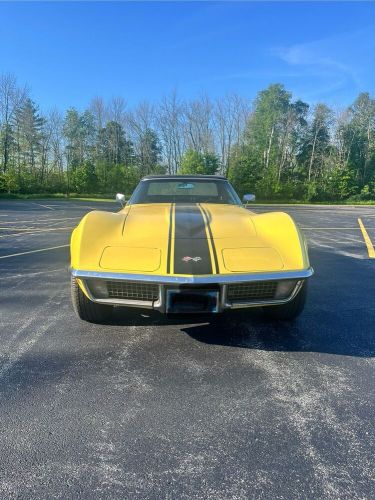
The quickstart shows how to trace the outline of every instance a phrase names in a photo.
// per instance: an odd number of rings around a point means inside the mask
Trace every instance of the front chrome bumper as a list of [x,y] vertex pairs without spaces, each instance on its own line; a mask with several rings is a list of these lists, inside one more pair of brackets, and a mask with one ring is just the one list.
[[[304,281],[314,273],[311,267],[304,270],[279,272],[220,275],[188,276],[168,276],[103,272],[87,271],[72,269],[72,275],[81,280],[90,299],[98,303],[157,310],[163,313],[167,312],[167,292],[171,290],[190,286],[199,290],[199,286],[211,285],[219,290],[219,297],[216,312],[221,312],[225,310],[283,304],[288,302],[296,296]],[[87,283],[91,279],[150,284],[150,283],[158,285],[158,300],[132,300],[120,298],[99,298],[94,296]],[[273,281],[281,282],[287,280],[295,280],[295,286],[287,297],[282,299],[252,300],[229,300],[227,291],[228,285]]]

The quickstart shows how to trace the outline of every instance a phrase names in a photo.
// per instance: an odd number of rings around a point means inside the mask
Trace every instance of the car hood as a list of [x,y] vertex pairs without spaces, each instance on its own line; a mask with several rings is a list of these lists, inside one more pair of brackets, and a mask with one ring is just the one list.
[[240,272],[270,270],[282,270],[283,262],[278,251],[259,239],[250,212],[242,207],[229,205],[207,204],[148,204],[146,205],[132,205],[127,211],[122,233],[122,245],[107,247],[103,253],[100,264],[105,269],[113,268],[114,263],[117,268],[129,271],[156,272],[166,261],[166,272],[174,274],[209,274],[221,272]]
[[245,273],[302,269],[308,265],[308,259],[303,240],[293,220],[287,214],[280,212],[257,214],[240,206],[211,204],[146,204],[128,206],[117,213],[93,212],[86,215],[72,235],[72,266],[77,269],[98,270],[113,272],[136,273],[150,273],[160,275],[195,275]]

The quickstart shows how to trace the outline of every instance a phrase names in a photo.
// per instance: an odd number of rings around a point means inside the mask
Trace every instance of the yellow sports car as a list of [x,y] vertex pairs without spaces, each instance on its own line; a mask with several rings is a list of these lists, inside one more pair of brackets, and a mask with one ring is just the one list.
[[[146,176],[139,184],[130,199],[119,212],[93,211],[85,215],[73,232],[71,240],[72,300],[76,312],[82,320],[99,322],[108,318],[114,306],[121,306],[154,309],[164,313],[216,313],[237,308],[262,307],[267,316],[278,319],[293,319],[302,312],[306,299],[307,279],[314,273],[310,266],[305,238],[289,215],[281,212],[255,213],[244,207],[230,183],[222,176],[177,176]],[[119,193],[116,197],[123,205],[126,199]],[[254,195],[244,195],[244,201],[251,201]]]

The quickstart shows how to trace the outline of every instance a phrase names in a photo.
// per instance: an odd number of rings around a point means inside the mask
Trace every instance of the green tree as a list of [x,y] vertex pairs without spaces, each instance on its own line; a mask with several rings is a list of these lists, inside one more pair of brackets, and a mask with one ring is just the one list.
[[241,197],[247,193],[253,193],[260,195],[256,187],[260,179],[259,172],[259,165],[256,157],[252,156],[251,152],[247,147],[244,151],[237,147],[232,148],[231,157],[231,168],[229,171],[228,178],[235,188]]
[[351,119],[345,130],[345,136],[347,143],[347,166],[355,172],[356,177],[362,186],[373,177],[375,170],[375,100],[371,98],[368,93],[361,93],[357,98],[349,109]]
[[270,169],[275,170],[280,153],[279,149],[280,141],[280,137],[283,131],[285,120],[290,105],[291,95],[281,84],[274,84],[269,86],[266,90],[259,92],[255,102],[254,111],[248,123],[245,134],[248,147],[255,151],[259,164],[259,168],[268,172]]
[[18,173],[21,178],[22,169],[26,169],[30,171],[33,184],[43,183],[43,170],[39,167],[41,166],[42,154],[43,128],[45,124],[45,120],[40,114],[38,108],[31,99],[26,99],[24,103],[19,109],[16,114],[15,122],[16,126],[15,145],[17,152]]
[[88,160],[92,160],[94,141],[95,143],[95,133],[94,120],[93,116],[90,112],[86,111],[81,115],[73,107],[67,111],[63,126],[63,132],[66,143],[66,155],[68,167],[73,169]]
[[92,163],[94,154],[95,134],[94,117],[89,111],[85,111],[81,116],[73,107],[67,111],[63,126],[63,133],[66,143],[65,150],[67,165],[67,172],[68,190],[69,192],[71,180],[75,181],[74,170],[81,166]]
[[3,123],[0,127],[0,150],[2,158],[2,169],[5,174],[10,162],[11,151],[14,150],[15,140],[13,127],[8,123]]
[[97,187],[97,178],[95,173],[95,169],[93,164],[89,162],[86,162],[81,165],[75,168],[71,173],[70,186],[73,192],[80,193],[89,193],[95,191]]
[[324,104],[320,103],[315,106],[311,123],[308,128],[303,141],[300,158],[307,166],[307,181],[309,182],[314,178],[323,174],[324,164],[325,160],[328,156],[330,149],[330,127],[332,116],[332,111]]
[[96,148],[97,153],[96,162],[96,171],[98,183],[98,188],[107,192],[116,188],[116,181],[117,175],[120,171],[120,165],[125,165],[130,166],[134,164],[135,160],[135,155],[132,142],[126,139],[123,127],[118,123],[114,121],[109,121],[103,128],[99,130]]
[[159,164],[161,160],[161,148],[158,137],[155,131],[149,128],[147,128],[141,135],[139,141],[138,147],[139,149],[137,157],[137,162],[140,174],[140,177],[153,173],[157,169]]
[[129,165],[134,163],[135,155],[132,142],[126,139],[123,127],[118,123],[114,121],[110,121],[99,132],[98,140],[99,144],[99,158],[112,165],[126,164]]
[[306,126],[306,117],[309,105],[299,100],[292,102],[290,93],[280,84],[274,84],[259,93],[255,101],[254,110],[247,124],[242,146],[232,148],[231,154],[232,170],[230,176],[236,186],[242,190],[244,185],[252,186],[252,190],[260,192],[261,197],[272,197],[276,195],[280,196],[283,191],[283,184],[288,183],[288,193],[292,189],[289,181],[293,171],[297,167],[296,156],[299,150],[301,133]]
[[14,153],[14,146],[15,142],[14,137],[14,125],[17,114],[24,103],[27,96],[26,89],[18,86],[16,77],[11,74],[0,74],[0,164],[4,173],[9,168],[7,167],[15,166],[12,156]]
[[215,154],[211,153],[201,153],[196,151],[192,149],[188,149],[182,157],[181,160],[181,165],[179,171],[180,174],[190,174],[194,175],[198,174],[213,175],[218,171],[219,165],[219,159]]
[[0,173],[0,192],[14,193],[19,191],[20,187],[18,181],[18,177],[15,171],[11,169],[7,169],[7,171],[2,173]]

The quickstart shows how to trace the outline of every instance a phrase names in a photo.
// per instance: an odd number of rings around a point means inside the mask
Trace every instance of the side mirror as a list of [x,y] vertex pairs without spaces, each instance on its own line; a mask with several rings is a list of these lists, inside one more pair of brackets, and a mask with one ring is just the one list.
[[120,193],[117,193],[115,198],[117,202],[119,202],[123,207],[125,204],[125,195]]
[[256,198],[254,194],[246,194],[243,196],[243,200],[244,204],[246,204],[250,202],[254,202]]

